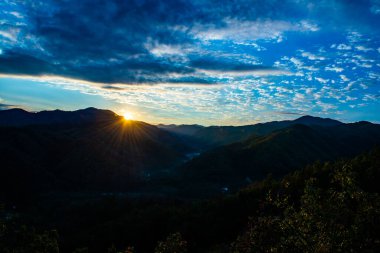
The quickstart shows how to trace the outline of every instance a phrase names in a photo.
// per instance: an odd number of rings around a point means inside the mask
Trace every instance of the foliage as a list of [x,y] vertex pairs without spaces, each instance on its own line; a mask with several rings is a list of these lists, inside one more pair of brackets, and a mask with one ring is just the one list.
[[157,246],[155,250],[155,253],[186,253],[187,251],[187,243],[182,237],[180,233],[175,233],[168,236],[165,241],[160,241]]
[[377,252],[380,248],[380,198],[378,193],[365,192],[359,186],[356,175],[350,163],[346,163],[338,169],[331,171],[329,185],[325,187],[318,186],[318,178],[311,178],[307,180],[302,193],[299,199],[294,199],[292,195],[277,192],[277,196],[268,196],[268,204],[276,207],[279,215],[264,215],[250,220],[247,231],[240,236],[232,245],[232,252],[236,253],[263,252],[369,252]]
[[125,250],[119,251],[116,249],[115,245],[112,245],[109,249],[108,247],[107,253],[133,253],[135,252],[134,247],[128,246]]
[[[133,199],[121,197],[96,198],[91,195],[74,198],[70,195],[57,195],[33,202],[33,211],[24,211],[24,214],[7,216],[20,218],[5,221],[6,228],[0,240],[0,252],[23,252],[32,245],[39,245],[37,250],[26,252],[58,252],[46,248],[41,244],[56,245],[58,239],[43,230],[57,228],[60,233],[60,252],[65,253],[81,252],[103,253],[110,249],[109,253],[136,252],[140,253],[163,252],[231,252],[235,253],[266,252],[379,252],[380,216],[380,183],[380,150],[376,150],[368,154],[359,156],[351,160],[343,160],[332,163],[316,163],[294,172],[281,179],[269,177],[265,180],[255,183],[237,193],[207,200],[197,201],[189,201],[165,198],[156,198],[150,199],[141,197]],[[174,231],[179,231],[157,244],[158,240]],[[28,230],[24,227],[15,224],[28,224]],[[180,234],[186,235],[187,244]],[[29,227],[39,225],[35,231]],[[11,208],[8,213],[16,212]],[[132,244],[135,248],[127,247]],[[114,243],[115,247],[108,247]]]
[[45,231],[38,233],[35,229],[24,226],[14,228],[12,224],[7,226],[4,234],[1,238],[0,245],[0,249],[5,253],[59,253],[58,240],[58,233],[54,230],[49,231]]

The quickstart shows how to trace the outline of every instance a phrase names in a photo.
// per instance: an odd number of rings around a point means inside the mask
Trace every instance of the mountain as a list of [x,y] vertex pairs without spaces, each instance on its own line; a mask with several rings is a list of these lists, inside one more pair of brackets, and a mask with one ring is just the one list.
[[342,122],[328,118],[313,117],[313,116],[306,115],[292,121],[289,121],[293,124],[301,124],[311,126],[315,125],[322,126],[332,126],[341,125],[342,123]]
[[[265,178],[269,173],[278,178],[289,172],[303,167],[316,161],[328,161],[344,157],[351,157],[372,148],[380,143],[380,125],[364,122],[349,124],[329,124],[329,126],[295,124],[272,132],[265,135],[253,135],[246,140],[210,150],[191,160],[182,167],[185,182],[197,182],[199,187],[204,187],[209,190],[212,188],[217,191],[223,188],[236,189],[248,183]],[[304,117],[301,121],[314,122]]]
[[147,123],[136,121],[127,121],[110,111],[99,110],[94,108],[70,112],[57,111],[34,113],[30,113],[20,110],[1,111],[0,122],[5,126],[0,126],[0,193],[6,192],[10,193],[36,191],[47,192],[52,190],[56,191],[103,190],[126,190],[159,176],[170,174],[172,169],[183,161],[189,149],[181,140],[169,133]]
[[86,122],[95,122],[115,119],[120,117],[113,112],[109,110],[102,110],[90,107],[90,108],[74,111],[64,111],[60,110],[48,111],[43,111],[35,113],[28,112],[24,110],[18,108],[6,110],[0,110],[0,126],[20,126],[35,125],[58,124],[82,124]]
[[192,136],[196,134],[196,132],[200,130],[206,128],[203,126],[195,124],[191,125],[178,125],[172,124],[168,125],[162,124],[157,125],[157,127],[167,130],[167,131],[182,135],[188,136]]
[[239,126],[214,126],[204,127],[197,125],[158,125],[158,127],[170,132],[186,138],[196,143],[202,150],[214,148],[218,146],[225,145],[244,140],[254,135],[260,136],[268,134],[276,130],[297,124],[301,124],[309,126],[317,125],[320,126],[336,126],[344,123],[339,121],[327,118],[322,118],[310,116],[304,116],[294,120],[276,121],[251,125]]
[[374,145],[380,143],[379,125],[363,122],[345,124],[334,120],[307,116],[291,121],[277,121],[237,127],[229,126],[219,126],[205,127],[197,125],[164,125],[154,126],[140,121],[126,121],[111,111],[89,108],[71,112],[55,110],[32,113],[19,109],[0,111],[0,192],[14,193],[60,191],[127,191],[145,186],[157,192],[162,192],[165,187],[170,191],[199,189],[204,186],[205,191],[214,194],[222,188],[237,189],[249,182],[261,179],[270,173],[277,177],[318,160],[326,161],[342,157],[355,155],[370,148]]

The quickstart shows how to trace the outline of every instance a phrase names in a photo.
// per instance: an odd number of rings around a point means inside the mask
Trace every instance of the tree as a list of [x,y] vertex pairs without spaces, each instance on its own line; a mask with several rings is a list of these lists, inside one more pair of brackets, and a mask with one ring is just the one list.
[[165,241],[160,241],[155,249],[155,253],[187,253],[187,243],[182,237],[180,233],[175,233],[168,236]]
[[277,192],[277,196],[269,198],[269,203],[276,207],[278,215],[264,215],[257,218],[251,218],[247,229],[232,245],[232,252],[236,253],[283,252],[304,252],[308,253],[325,252],[378,252],[380,248],[379,232],[380,226],[380,198],[377,193],[365,192],[359,187],[356,174],[350,163],[336,168],[332,167],[329,185],[321,186],[316,178],[308,178],[304,188],[303,193],[298,199],[286,193]]

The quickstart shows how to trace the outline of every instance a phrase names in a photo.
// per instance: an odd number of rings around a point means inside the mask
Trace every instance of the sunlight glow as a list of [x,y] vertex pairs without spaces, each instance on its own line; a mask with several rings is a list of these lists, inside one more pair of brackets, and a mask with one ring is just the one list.
[[127,120],[133,120],[133,114],[130,112],[125,112],[123,115],[124,119]]

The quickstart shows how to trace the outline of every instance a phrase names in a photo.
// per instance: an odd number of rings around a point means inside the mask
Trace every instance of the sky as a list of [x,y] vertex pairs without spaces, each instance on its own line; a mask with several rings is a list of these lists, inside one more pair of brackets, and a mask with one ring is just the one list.
[[347,122],[365,120],[380,123],[380,0],[319,0],[268,0],[264,1],[244,0],[190,0],[181,1],[159,0],[1,0],[0,5],[0,110],[17,107],[32,111],[57,109],[73,110],[91,107],[110,109],[120,114],[131,113],[135,119],[155,123],[218,125],[243,125],[276,120],[290,119],[306,115],[335,118]]

